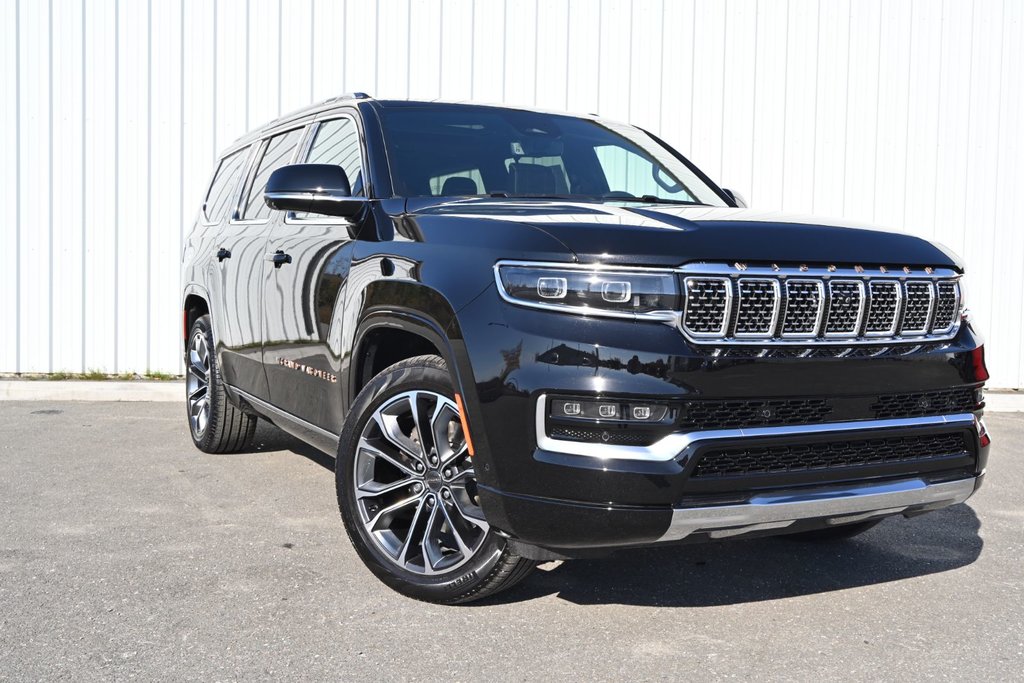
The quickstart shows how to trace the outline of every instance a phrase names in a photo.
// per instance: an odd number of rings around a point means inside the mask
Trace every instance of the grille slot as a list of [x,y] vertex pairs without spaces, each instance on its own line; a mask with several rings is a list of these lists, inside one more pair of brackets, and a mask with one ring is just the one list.
[[778,280],[741,278],[737,284],[739,299],[736,315],[735,336],[740,337],[770,337],[775,329],[780,307],[780,286]]
[[844,281],[832,281],[828,282],[829,296],[829,308],[825,331],[825,337],[851,337],[857,334],[864,311],[864,290],[863,283],[858,281]]
[[868,312],[865,330],[866,336],[889,336],[895,332],[902,295],[901,289],[898,282],[892,281],[874,281],[870,283],[869,290]]
[[699,337],[720,337],[725,335],[732,300],[731,283],[728,278],[705,278],[689,277],[684,280],[686,292],[686,306],[683,318],[683,326],[691,335]]
[[614,445],[644,446],[649,445],[658,439],[661,435],[655,432],[618,430],[613,429],[605,430],[571,426],[555,425],[550,428],[550,434],[553,438],[572,441],[579,441],[591,443],[606,443]]
[[959,295],[956,284],[950,282],[940,282],[936,284],[937,293],[933,323],[933,333],[945,333],[954,326],[959,309]]
[[697,479],[723,478],[836,469],[851,467],[927,461],[946,458],[971,455],[961,432],[915,436],[895,436],[866,439],[839,440],[800,444],[709,449],[699,463],[693,475]]
[[976,409],[975,390],[969,387],[950,390],[896,394],[880,396],[871,408],[877,418],[884,419],[970,412]]
[[927,333],[933,306],[934,293],[930,282],[916,281],[906,282],[906,305],[903,319],[902,334],[907,335],[922,335]]
[[790,279],[786,281],[785,287],[786,291],[785,312],[782,334],[783,337],[813,337],[817,335],[824,309],[824,285],[823,281]]

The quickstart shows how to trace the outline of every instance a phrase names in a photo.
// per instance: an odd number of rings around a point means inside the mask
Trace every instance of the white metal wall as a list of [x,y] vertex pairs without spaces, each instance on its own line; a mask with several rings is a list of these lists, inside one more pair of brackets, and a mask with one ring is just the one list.
[[994,386],[1024,386],[1024,231],[1018,206],[1024,179],[1024,5],[1020,0],[602,0],[23,0],[3,0],[0,15],[0,146],[0,204],[8,214],[0,224],[0,372],[179,370],[178,255],[184,232],[191,224],[217,150],[251,128],[292,109],[344,92],[362,90],[380,96],[508,102],[599,114],[636,123],[660,133],[720,182],[745,194],[754,206],[842,216],[898,227],[946,243],[969,262],[970,304],[987,339]]

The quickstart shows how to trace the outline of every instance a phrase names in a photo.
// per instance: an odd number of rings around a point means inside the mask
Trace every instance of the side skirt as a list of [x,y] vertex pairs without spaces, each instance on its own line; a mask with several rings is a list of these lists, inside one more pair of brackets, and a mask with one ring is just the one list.
[[312,424],[242,390],[229,385],[228,390],[238,401],[243,409],[250,409],[283,430],[332,457],[336,457],[339,445],[339,436]]

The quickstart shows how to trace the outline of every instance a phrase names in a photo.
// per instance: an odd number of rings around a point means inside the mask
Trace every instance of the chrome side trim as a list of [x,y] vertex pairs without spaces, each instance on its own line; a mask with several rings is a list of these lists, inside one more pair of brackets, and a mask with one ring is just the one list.
[[689,454],[697,444],[715,440],[730,440],[744,438],[768,438],[781,436],[817,434],[831,434],[845,432],[931,426],[943,426],[968,428],[976,425],[976,417],[970,413],[895,419],[870,420],[800,425],[793,425],[671,433],[653,444],[646,446],[632,446],[588,443],[556,439],[546,434],[547,396],[542,394],[537,401],[535,416],[537,447],[545,451],[604,459],[664,462]]
[[659,541],[677,541],[697,532],[707,532],[713,538],[729,537],[760,530],[785,528],[801,520],[825,519],[830,526],[897,514],[928,511],[964,502],[975,492],[976,478],[972,477],[956,481],[930,484],[920,479],[911,479],[893,482],[777,492],[757,495],[744,504],[691,508],[675,508],[668,528]]

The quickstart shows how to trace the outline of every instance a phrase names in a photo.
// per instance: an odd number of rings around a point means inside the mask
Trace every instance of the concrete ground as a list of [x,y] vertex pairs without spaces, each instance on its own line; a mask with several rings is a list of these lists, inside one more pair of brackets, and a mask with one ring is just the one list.
[[968,503],[910,520],[891,519],[858,539],[825,547],[768,539],[646,550],[609,559],[545,564],[527,583],[484,604],[447,608],[410,601],[388,590],[365,570],[348,543],[335,506],[332,460],[268,428],[260,431],[261,448],[244,455],[204,455],[191,447],[181,405],[169,403],[22,402],[0,401],[0,678],[9,680],[190,679],[442,680],[517,679],[631,680],[644,679],[1020,679],[1024,666],[1024,414],[993,414],[986,419],[995,441],[986,487]]

